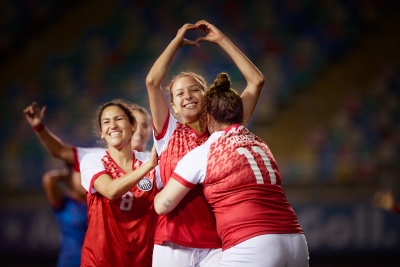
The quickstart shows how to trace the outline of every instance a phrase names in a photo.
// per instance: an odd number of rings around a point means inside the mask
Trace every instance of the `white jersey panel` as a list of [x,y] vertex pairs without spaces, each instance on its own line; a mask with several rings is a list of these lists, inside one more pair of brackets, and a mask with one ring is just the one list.
[[[85,191],[89,192],[92,180],[101,172],[106,170],[102,162],[102,158],[106,155],[106,150],[104,150],[104,151],[96,153],[90,153],[85,155],[82,159],[80,164],[81,174],[81,180],[82,186],[87,190]],[[93,187],[91,193],[95,193],[96,191]]]
[[99,153],[104,152],[108,149],[99,147],[88,148],[76,147],[77,153],[77,157],[79,164],[82,160],[83,158],[86,154]]
[[[224,131],[220,131],[212,134],[203,145],[198,146],[189,152],[179,161],[174,173],[181,177],[187,181],[193,184],[203,183],[206,175],[208,156],[208,152],[212,143],[222,135]],[[197,164],[193,164],[194,161]]]
[[153,128],[153,134],[154,144],[156,148],[157,152],[158,155],[162,155],[161,154],[167,147],[172,135],[174,132],[176,128],[177,122],[178,122],[174,116],[170,113],[168,117],[168,122],[166,130],[163,129],[163,133],[157,133],[159,136],[163,134],[161,138],[159,139],[156,138],[156,134]]

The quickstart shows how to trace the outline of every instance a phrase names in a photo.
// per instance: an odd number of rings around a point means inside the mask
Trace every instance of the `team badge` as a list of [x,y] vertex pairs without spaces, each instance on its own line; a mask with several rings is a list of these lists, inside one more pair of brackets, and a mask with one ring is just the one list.
[[142,178],[138,183],[137,186],[140,190],[144,191],[148,191],[152,189],[153,185],[151,181],[146,177]]

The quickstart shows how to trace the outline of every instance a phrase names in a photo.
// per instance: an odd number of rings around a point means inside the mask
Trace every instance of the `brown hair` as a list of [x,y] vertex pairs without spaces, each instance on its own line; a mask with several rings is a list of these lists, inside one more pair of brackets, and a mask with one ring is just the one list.
[[134,129],[136,129],[137,123],[135,118],[133,114],[133,110],[137,110],[138,109],[135,104],[132,104],[122,99],[114,99],[98,107],[98,108],[96,112],[96,116],[93,122],[93,127],[94,131],[97,137],[98,135],[98,130],[102,131],[101,118],[101,117],[104,111],[107,107],[116,106],[122,110],[128,118],[129,122],[130,122]]
[[148,110],[144,107],[140,105],[134,103],[130,103],[130,108],[131,106],[132,111],[137,111],[144,115],[146,118],[148,122],[149,123],[151,124],[152,119],[151,115]]
[[206,81],[203,76],[200,75],[193,72],[181,72],[181,73],[174,77],[173,78],[170,83],[167,87],[167,89],[169,93],[170,102],[174,101],[173,100],[173,97],[172,90],[171,90],[173,85],[177,79],[182,77],[189,76],[196,80],[199,84],[204,92],[205,91],[207,90],[207,86]]
[[242,100],[240,96],[235,89],[231,88],[231,82],[228,74],[224,72],[221,72],[214,81],[214,84],[209,87],[206,92],[202,106],[202,115],[200,121],[201,126],[204,131],[207,127],[207,123],[206,116],[208,114],[212,116],[216,122],[221,123],[232,125],[233,124],[241,124],[243,121],[243,104]]

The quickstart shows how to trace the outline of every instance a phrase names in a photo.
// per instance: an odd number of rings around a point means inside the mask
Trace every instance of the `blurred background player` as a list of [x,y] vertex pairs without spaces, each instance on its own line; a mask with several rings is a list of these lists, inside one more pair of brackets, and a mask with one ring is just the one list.
[[400,215],[400,201],[397,200],[394,194],[391,190],[379,190],[374,194],[373,199],[373,205],[376,207],[392,212],[392,213]]
[[60,244],[57,262],[57,267],[80,266],[80,262],[81,248],[87,228],[87,209],[85,193],[79,184],[80,180],[80,172],[75,172],[69,164],[66,168],[60,169],[53,169],[48,171],[44,174],[42,179],[44,191],[48,201],[53,209],[54,213],[60,233]]

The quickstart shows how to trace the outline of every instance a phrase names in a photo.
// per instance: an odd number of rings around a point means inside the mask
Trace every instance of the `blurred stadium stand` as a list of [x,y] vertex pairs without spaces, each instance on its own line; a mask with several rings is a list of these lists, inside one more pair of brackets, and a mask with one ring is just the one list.
[[[371,196],[378,187],[390,187],[399,194],[400,123],[399,119],[400,59],[398,26],[400,22],[399,2],[395,1],[313,1],[309,0],[281,1],[150,1],[34,1],[8,1],[1,2],[0,60],[1,110],[3,121],[0,144],[3,157],[0,166],[4,178],[0,180],[2,205],[0,209],[0,257],[12,261],[24,254],[31,261],[39,261],[38,266],[52,266],[57,251],[58,239],[57,229],[49,207],[44,199],[40,178],[47,169],[62,166],[61,162],[51,158],[41,146],[23,117],[22,110],[33,101],[47,106],[46,125],[66,142],[78,146],[94,146],[96,142],[90,124],[97,106],[113,98],[124,98],[148,107],[144,81],[150,66],[184,23],[205,19],[219,27],[263,72],[268,79],[249,127],[266,141],[278,162],[288,197],[295,208],[308,240],[312,266],[398,266],[400,262],[396,254],[400,249],[400,217],[370,206]],[[203,43],[199,49],[188,47],[181,49],[172,64],[168,79],[182,70],[198,71],[210,82],[221,70],[230,73],[234,88],[243,89],[243,80],[239,71],[219,48]]]

